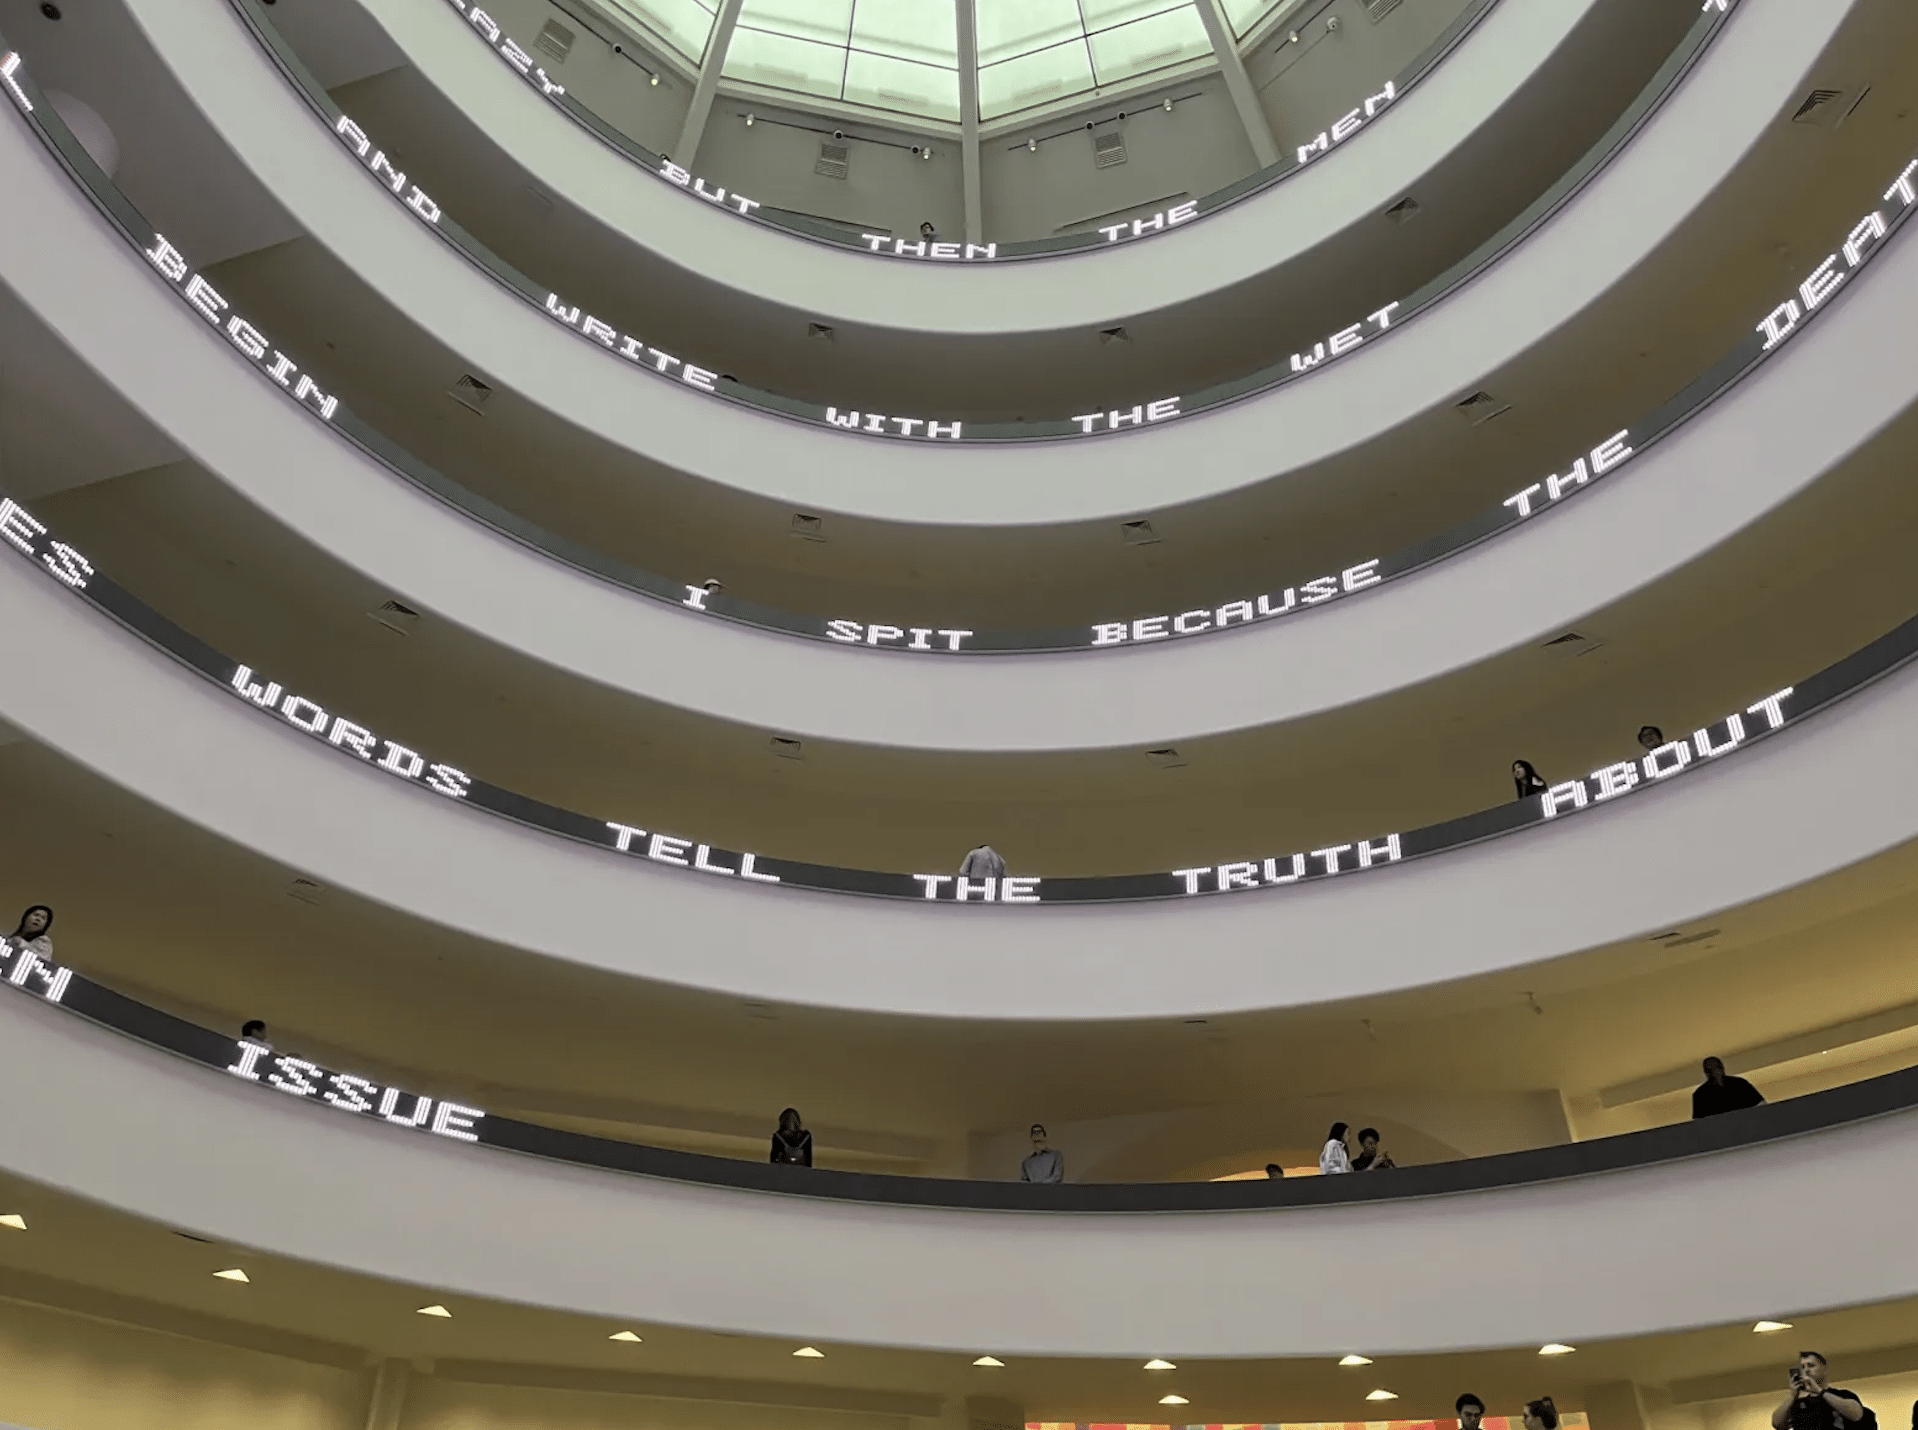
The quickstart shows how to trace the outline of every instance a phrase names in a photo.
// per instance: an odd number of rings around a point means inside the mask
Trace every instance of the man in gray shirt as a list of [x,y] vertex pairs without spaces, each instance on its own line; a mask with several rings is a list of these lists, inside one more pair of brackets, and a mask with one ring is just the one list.
[[1006,861],[988,844],[983,843],[970,851],[963,860],[959,870],[960,877],[978,879],[983,878],[1002,879],[1006,873]]
[[1030,1137],[1033,1150],[1021,1163],[1021,1180],[1030,1183],[1063,1183],[1063,1157],[1060,1152],[1047,1146],[1047,1134],[1044,1125],[1034,1123],[1030,1129]]

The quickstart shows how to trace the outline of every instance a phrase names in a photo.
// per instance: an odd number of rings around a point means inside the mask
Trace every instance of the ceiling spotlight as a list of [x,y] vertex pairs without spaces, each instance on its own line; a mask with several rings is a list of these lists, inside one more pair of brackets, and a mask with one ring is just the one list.
[[792,1353],[795,1358],[824,1358],[825,1353],[812,1346],[803,1346]]
[[1348,1354],[1340,1359],[1338,1365],[1345,1367],[1351,1367],[1369,1365],[1373,1363],[1372,1359],[1356,1354]]
[[1149,1371],[1164,1371],[1177,1369],[1176,1365],[1168,1360],[1155,1358],[1145,1363],[1143,1368]]
[[630,1343],[641,1343],[642,1339],[639,1335],[629,1330],[623,1330],[612,1334],[607,1338],[612,1341]]
[[425,1316],[446,1319],[452,1318],[452,1314],[444,1305],[434,1304],[419,1308],[416,1313]]
[[1752,1328],[1755,1333],[1767,1334],[1794,1328],[1791,1323],[1773,1320],[1759,1320]]
[[1029,137],[1026,146],[1029,152],[1036,152],[1038,147],[1038,142],[1036,137]]
[[1162,1405],[1185,1405],[1190,1403],[1187,1398],[1174,1394],[1169,1394],[1160,1398],[1158,1403]]
[[0,1215],[0,1226],[23,1231],[28,1228],[23,1215],[15,1213]]
[[649,84],[655,87],[660,84],[660,76],[656,73],[651,73]]
[[231,1268],[213,1273],[216,1278],[250,1285],[250,1278],[242,1268]]
[[1173,112],[1174,102],[1169,96],[1162,103],[1163,110],[1168,113]]
[[837,141],[842,141],[845,137],[844,131],[838,130],[833,130],[832,135],[833,139]]
[[1574,1353],[1576,1348],[1572,1346],[1560,1343],[1548,1343],[1540,1348],[1538,1354],[1542,1356],[1557,1356]]
[[971,1363],[975,1366],[986,1367],[1004,1367],[1004,1362],[989,1354],[980,1356]]
[[1387,1401],[1399,1398],[1394,1392],[1381,1388],[1368,1393],[1366,1400],[1371,1401]]
[[930,146],[920,146],[918,151],[919,157],[923,160],[930,160],[932,153]]
[[748,112],[744,117],[744,122],[747,127],[752,127],[755,122],[755,116],[752,112]]

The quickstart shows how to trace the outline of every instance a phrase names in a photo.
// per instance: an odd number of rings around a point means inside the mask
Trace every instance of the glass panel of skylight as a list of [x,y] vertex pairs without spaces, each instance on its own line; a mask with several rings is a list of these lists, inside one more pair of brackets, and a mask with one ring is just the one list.
[[956,8],[951,0],[857,0],[852,19],[850,46],[855,50],[956,70],[958,61]]
[[740,27],[843,47],[847,44],[852,24],[853,0],[745,0],[738,21]]
[[1084,38],[1078,38],[980,69],[978,80],[981,117],[990,119],[1089,90],[1094,82],[1090,55]]
[[841,47],[740,26],[733,34],[722,71],[728,78],[837,100],[842,95],[847,51]]
[[1163,12],[1181,8],[1189,8],[1189,0],[1080,0],[1080,6],[1088,32],[1095,32]]
[[1077,0],[975,0],[975,22],[979,63],[982,69],[1083,36],[1083,27]]
[[1235,36],[1242,38],[1272,13],[1286,6],[1291,0],[1223,0],[1224,9]]
[[853,50],[848,54],[843,97],[848,102],[899,113],[958,122],[960,116],[958,75],[956,70]]
[[607,0],[614,10],[635,20],[687,59],[697,63],[704,54],[714,22],[715,9],[699,0]]
[[1201,19],[1192,6],[1188,5],[1089,35],[1089,43],[1098,84],[1107,85],[1213,53]]

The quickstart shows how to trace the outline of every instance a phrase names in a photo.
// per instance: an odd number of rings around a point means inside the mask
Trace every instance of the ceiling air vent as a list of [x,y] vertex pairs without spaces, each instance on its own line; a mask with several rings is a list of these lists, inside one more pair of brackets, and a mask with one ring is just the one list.
[[1674,931],[1655,936],[1650,941],[1658,943],[1668,950],[1700,943],[1719,936],[1723,928],[1715,927],[1690,934],[1684,934]]
[[462,374],[449,390],[447,395],[476,414],[481,414],[493,391],[490,386],[471,374]]
[[1149,763],[1159,768],[1177,768],[1186,766],[1189,761],[1175,748],[1167,747],[1144,752]]
[[1127,153],[1123,134],[1118,131],[1095,136],[1094,145],[1095,168],[1102,169],[1127,163]]
[[551,197],[533,185],[523,185],[521,191],[530,210],[541,220],[550,216],[555,205]]
[[1455,404],[1455,411],[1475,427],[1510,410],[1510,404],[1503,402],[1488,392],[1480,390]]
[[378,607],[368,612],[369,617],[382,626],[404,636],[420,619],[420,612],[389,598]]
[[837,179],[847,179],[849,172],[849,144],[822,141],[814,168],[816,175]]
[[809,322],[806,335],[810,339],[823,341],[831,343],[836,341],[836,330],[833,326],[815,322]]
[[1402,0],[1363,0],[1368,18],[1375,23],[1381,20],[1399,6]]
[[777,757],[792,760],[799,760],[803,758],[803,747],[801,741],[782,737],[771,737],[769,744],[770,752]]
[[1588,636],[1578,632],[1567,632],[1543,644],[1541,649],[1565,657],[1582,657],[1602,648],[1605,643],[1602,639]]
[[1128,329],[1122,325],[1100,330],[1099,335],[1101,345],[1111,345],[1115,343],[1131,343],[1131,338]]
[[1396,224],[1402,226],[1416,218],[1423,209],[1416,199],[1408,196],[1388,208],[1385,212],[1386,217]]
[[795,513],[792,517],[789,528],[789,535],[814,542],[826,540],[823,528],[823,518],[815,515]]
[[295,877],[286,890],[290,898],[311,905],[317,905],[324,888],[316,882],[302,877]]
[[1833,127],[1844,110],[1845,90],[1830,88],[1816,88],[1809,92],[1792,116],[1791,122],[1826,127]]
[[1149,520],[1143,519],[1121,523],[1122,540],[1127,544],[1140,545],[1157,543],[1160,539]]
[[567,59],[575,38],[574,32],[556,21],[549,19],[537,35],[534,47],[556,63],[562,63]]

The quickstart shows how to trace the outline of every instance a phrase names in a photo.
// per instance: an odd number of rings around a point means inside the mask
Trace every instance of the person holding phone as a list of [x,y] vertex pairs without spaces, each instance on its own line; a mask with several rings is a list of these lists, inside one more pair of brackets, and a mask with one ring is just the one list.
[[1875,1419],[1854,1392],[1829,1385],[1827,1357],[1817,1351],[1802,1351],[1788,1373],[1792,1392],[1773,1411],[1771,1421],[1774,1430],[1876,1430]]

